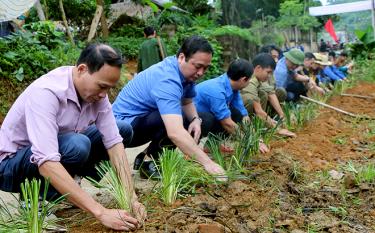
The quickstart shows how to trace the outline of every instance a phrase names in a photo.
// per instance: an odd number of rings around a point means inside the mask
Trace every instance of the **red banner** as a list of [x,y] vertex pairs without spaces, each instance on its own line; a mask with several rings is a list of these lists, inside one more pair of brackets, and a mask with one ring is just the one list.
[[335,42],[337,43],[339,42],[336,34],[335,31],[333,24],[331,19],[329,19],[324,26],[325,30],[329,33]]

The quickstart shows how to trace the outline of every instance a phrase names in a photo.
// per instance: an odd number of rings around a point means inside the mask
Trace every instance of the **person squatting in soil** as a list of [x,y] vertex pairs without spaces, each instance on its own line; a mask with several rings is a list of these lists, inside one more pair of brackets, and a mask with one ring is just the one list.
[[[49,179],[52,186],[48,187],[47,200],[53,200],[63,194],[72,203],[83,210],[95,216],[97,220],[107,227],[117,230],[134,230],[140,227],[146,216],[145,208],[138,200],[133,188],[130,169],[126,156],[124,147],[132,140],[132,127],[124,121],[116,121],[113,115],[107,93],[109,89],[115,86],[120,78],[121,67],[123,63],[121,55],[108,45],[100,44],[90,44],[82,51],[75,66],[65,66],[57,68],[42,76],[27,87],[25,91],[19,96],[11,108],[2,125],[0,133],[0,189],[9,192],[20,192],[20,184],[26,179]],[[95,165],[104,160],[110,160],[118,172],[120,178],[125,185],[129,195],[133,195],[132,204],[134,216],[123,210],[106,208],[97,202],[74,181],[73,176],[89,176],[95,179],[99,178]]]
[[[255,115],[259,117],[265,121],[269,127],[276,127],[277,121],[272,118],[267,112],[267,107],[273,107],[269,110],[275,111],[278,115],[278,116],[282,121],[284,118],[284,113],[281,106],[279,101],[283,102],[285,99],[285,91],[281,88],[276,88],[274,79],[273,74],[276,64],[274,58],[268,53],[261,53],[256,55],[252,62],[254,68],[254,72],[253,76],[250,81],[248,86],[244,88],[241,92],[242,98],[245,105],[247,109],[251,115]],[[294,133],[286,129],[280,128],[277,132],[281,135],[291,137],[297,137]]]
[[[249,82],[254,70],[252,64],[248,61],[244,59],[237,59],[230,64],[227,72],[216,78],[208,80],[198,84],[196,87],[197,94],[194,99],[194,103],[197,109],[199,116],[203,119],[202,128],[202,136],[208,136],[209,133],[216,134],[224,133],[227,134],[234,134],[238,127],[237,123],[244,121],[249,123],[250,119],[248,113],[243,103],[240,93],[242,89],[249,85]],[[261,153],[265,153],[269,151],[268,147],[263,143],[260,142],[259,149]]]
[[171,56],[141,72],[134,77],[121,91],[113,104],[113,111],[116,119],[129,124],[133,127],[134,136],[129,146],[134,147],[139,146],[151,141],[146,150],[138,155],[134,162],[134,169],[140,169],[140,173],[143,178],[150,177],[156,178],[160,177],[153,161],[144,161],[146,155],[150,156],[157,162],[163,147],[167,146],[172,147],[176,146],[186,155],[194,159],[202,165],[207,172],[213,175],[222,176],[224,172],[223,168],[211,160],[203,150],[197,144],[201,135],[201,127],[202,119],[199,117],[192,99],[196,96],[195,87],[195,82],[201,78],[211,63],[213,53],[213,49],[207,40],[198,36],[192,36],[185,40],[175,56]]

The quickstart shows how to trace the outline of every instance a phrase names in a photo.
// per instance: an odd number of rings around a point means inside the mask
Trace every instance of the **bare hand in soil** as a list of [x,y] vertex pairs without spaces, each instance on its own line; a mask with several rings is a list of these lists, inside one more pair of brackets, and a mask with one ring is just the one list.
[[259,144],[259,151],[262,153],[268,153],[269,151],[269,149],[266,144],[265,144],[261,142]]
[[130,214],[123,210],[115,209],[107,209],[105,208],[103,212],[97,219],[105,226],[115,230],[120,230],[127,231],[136,230],[138,226],[138,222],[137,219],[133,218]]
[[286,129],[280,129],[279,131],[278,129],[278,134],[283,136],[292,137],[294,138],[297,137],[296,134]]
[[190,135],[192,135],[196,143],[198,143],[200,138],[201,132],[201,122],[198,120],[193,120],[190,124],[188,128],[188,131]]
[[137,227],[141,227],[145,221],[147,217],[147,214],[145,206],[141,203],[137,201],[134,201],[132,205],[133,212],[135,216],[139,223],[139,226]]
[[218,181],[226,182],[228,179],[223,168],[219,165],[213,162],[212,162],[207,165],[204,165],[204,167],[207,172],[217,178],[215,179]]

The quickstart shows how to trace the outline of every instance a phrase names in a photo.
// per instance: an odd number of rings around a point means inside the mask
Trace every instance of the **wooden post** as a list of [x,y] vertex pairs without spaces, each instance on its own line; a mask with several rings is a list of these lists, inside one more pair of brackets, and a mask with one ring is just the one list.
[[62,0],[59,0],[59,5],[63,20],[64,24],[65,27],[69,38],[73,46],[75,46],[74,40],[69,28],[66,17],[64,9]]
[[300,98],[304,99],[317,104],[334,110],[338,112],[342,113],[346,115],[348,115],[352,117],[357,117],[359,116],[352,113],[345,111],[330,105],[324,103],[310,98],[305,96],[300,95]]
[[89,42],[94,38],[99,21],[103,12],[103,6],[99,5],[97,5],[97,6],[94,18],[93,18],[90,29],[87,41]]
[[45,21],[46,19],[42,6],[39,0],[37,0],[34,5],[34,7],[35,7],[37,11],[38,17],[40,20],[41,21]]
[[[102,30],[102,34],[104,38],[108,38],[109,34],[108,26],[106,16],[105,18],[105,14],[104,11],[101,15],[100,21]],[[104,9],[104,4],[103,0],[97,0],[97,5],[101,5]]]

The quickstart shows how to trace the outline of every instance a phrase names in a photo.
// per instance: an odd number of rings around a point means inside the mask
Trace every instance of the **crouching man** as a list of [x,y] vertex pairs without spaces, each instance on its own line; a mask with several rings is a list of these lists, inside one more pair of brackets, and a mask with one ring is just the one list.
[[[116,124],[107,94],[108,90],[116,85],[120,77],[120,72],[123,61],[120,55],[112,48],[103,44],[93,44],[86,47],[82,52],[75,66],[66,66],[57,68],[36,80],[19,96],[4,120],[0,133],[0,189],[9,192],[20,192],[20,185],[26,178],[49,179],[52,186],[48,187],[47,199],[52,200],[61,194],[66,195],[68,200],[81,209],[90,213],[104,225],[112,229],[129,231],[137,229],[146,217],[145,207],[138,200],[133,188],[130,171],[123,144],[128,144],[132,136],[132,130],[130,125],[124,123]],[[97,202],[74,181],[73,176],[89,176],[95,179],[99,177],[94,166],[100,162],[109,159],[116,169],[128,193],[133,196],[132,206],[135,217],[123,210],[113,209],[107,209]]]
[[[242,121],[249,121],[248,113],[244,105],[239,91],[248,86],[251,77],[253,73],[253,67],[250,62],[243,59],[237,59],[231,63],[226,73],[216,78],[205,81],[197,85],[196,90],[197,94],[194,100],[199,115],[202,119],[202,135],[207,136],[209,132],[215,134],[222,133],[231,134],[235,133],[238,124]],[[269,151],[268,147],[264,144],[260,142],[259,147],[260,153],[265,153]]]

